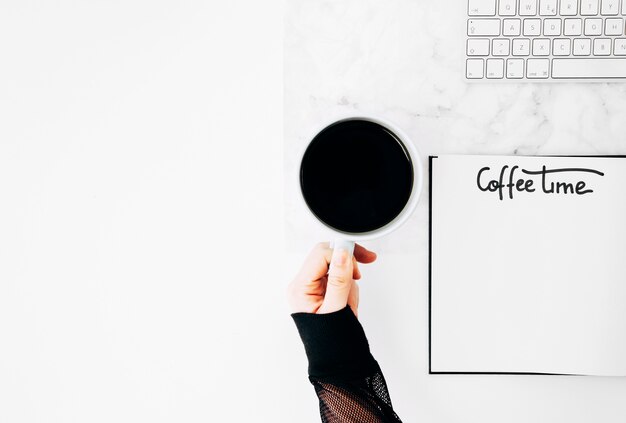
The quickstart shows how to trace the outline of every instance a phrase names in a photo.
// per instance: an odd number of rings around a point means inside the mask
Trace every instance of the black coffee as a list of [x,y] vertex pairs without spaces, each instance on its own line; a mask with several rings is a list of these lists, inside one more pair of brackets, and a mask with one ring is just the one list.
[[309,208],[322,222],[339,231],[354,233],[365,233],[381,228],[395,219],[407,204],[413,187],[413,166],[408,152],[397,136],[384,127],[376,123],[364,120],[349,120],[336,123],[326,128],[313,139],[305,152],[300,169],[300,181],[302,193]]

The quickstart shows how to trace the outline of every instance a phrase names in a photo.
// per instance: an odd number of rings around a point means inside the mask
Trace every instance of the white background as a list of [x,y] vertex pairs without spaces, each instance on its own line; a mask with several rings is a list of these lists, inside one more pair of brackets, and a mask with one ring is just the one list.
[[[467,0],[290,0],[286,2],[284,66],[285,92],[285,228],[290,261],[294,268],[311,244],[324,237],[313,225],[296,198],[298,155],[317,126],[342,115],[365,113],[389,120],[404,130],[422,155],[424,165],[428,154],[626,154],[626,84],[469,84],[464,81]],[[366,245],[379,253],[379,261],[362,269],[360,315],[374,355],[380,363],[390,387],[393,404],[405,422],[520,422],[611,422],[626,422],[626,378],[507,376],[428,376],[428,353],[428,200],[423,197],[411,219],[395,233]],[[292,380],[299,390],[293,392],[302,405],[290,420],[296,422],[316,422],[305,402],[310,398],[306,381]],[[294,374],[300,371],[299,364],[292,362]]]
[[[210,422],[295,421],[288,415],[295,381],[306,380],[284,297],[287,270],[283,252],[281,113],[282,68],[281,64],[282,8],[279,2],[259,1],[63,0],[53,2],[4,0],[0,4],[0,422]],[[298,400],[315,412],[311,391]],[[286,365],[292,357],[301,365],[296,368]]]

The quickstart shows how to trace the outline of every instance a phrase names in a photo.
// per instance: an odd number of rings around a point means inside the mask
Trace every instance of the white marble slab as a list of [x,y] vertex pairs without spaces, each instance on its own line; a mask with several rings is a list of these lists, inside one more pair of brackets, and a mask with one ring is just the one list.
[[[284,59],[285,208],[287,246],[290,251],[300,253],[324,237],[297,198],[297,174],[299,154],[321,124],[347,114],[373,113],[391,121],[406,131],[421,154],[426,169],[428,154],[626,154],[626,84],[519,84],[515,83],[469,84],[464,81],[466,1],[386,0],[288,0],[286,5]],[[568,421],[625,421],[626,380],[616,379],[591,379],[427,376],[427,185],[415,215],[397,232],[369,245],[382,256],[362,281],[362,318],[376,355],[391,382],[392,396],[407,421],[505,421],[509,422]]]
[[[285,174],[288,182],[285,195],[288,244],[292,248],[301,249],[320,233],[312,230],[296,200],[298,156],[318,126],[338,116],[363,113],[379,115],[401,126],[409,135],[426,161],[428,155],[449,153],[488,154],[613,154],[626,152],[626,84],[516,83],[469,84],[464,81],[465,1],[384,0],[342,0],[322,1],[288,0],[285,27]],[[414,251],[418,248],[415,235],[423,224],[423,206],[403,231],[403,236],[394,236],[380,242],[391,250]]]

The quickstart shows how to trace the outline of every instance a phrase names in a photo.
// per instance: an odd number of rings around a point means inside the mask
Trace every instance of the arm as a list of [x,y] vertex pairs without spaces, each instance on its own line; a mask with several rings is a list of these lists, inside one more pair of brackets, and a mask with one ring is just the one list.
[[304,345],[309,363],[309,380],[313,385],[319,400],[321,418],[323,423],[359,423],[402,422],[393,410],[386,383],[378,364],[371,354],[364,331],[357,318],[358,288],[354,280],[360,278],[357,261],[367,263],[375,260],[375,255],[357,244],[354,261],[341,263],[326,244],[320,244],[312,251],[299,274],[290,285],[289,296],[293,312],[292,316]]
[[322,421],[330,423],[349,422],[369,423],[380,422],[401,422],[393,410],[385,380],[378,364],[371,354],[364,331],[350,307],[346,305],[344,309],[328,314],[293,313],[292,315],[304,344],[309,362],[309,379],[313,385],[319,399]]

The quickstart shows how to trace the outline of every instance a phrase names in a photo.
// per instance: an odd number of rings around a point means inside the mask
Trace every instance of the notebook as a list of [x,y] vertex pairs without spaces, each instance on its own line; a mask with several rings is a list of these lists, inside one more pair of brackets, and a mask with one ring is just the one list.
[[429,373],[506,374],[549,374],[626,376],[626,158],[619,156],[586,157],[470,156],[448,155],[430,158],[429,363]]

